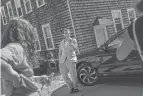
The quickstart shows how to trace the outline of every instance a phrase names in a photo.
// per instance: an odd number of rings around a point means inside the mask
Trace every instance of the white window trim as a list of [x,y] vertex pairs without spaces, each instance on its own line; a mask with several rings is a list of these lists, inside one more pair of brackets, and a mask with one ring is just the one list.
[[[108,41],[109,37],[108,39],[108,34],[106,28],[106,26],[99,25],[95,27],[101,26],[99,27],[103,27],[105,31],[104,30],[106,38]],[[94,31],[95,34],[97,47],[99,48],[100,47],[99,44],[97,37],[98,37],[97,34],[96,30],[94,30],[95,32]]]
[[43,6],[44,4],[45,6],[45,0],[43,0],[43,4],[41,5],[39,5],[38,0],[36,0],[37,8],[39,8]]
[[[54,43],[53,40],[53,36],[52,36],[50,24],[49,23],[47,24],[42,25],[42,29],[45,42],[46,46],[47,51],[48,50],[52,50],[55,49]],[[50,33],[52,41],[53,48],[48,48],[47,42],[46,39],[45,35],[46,37],[44,30],[45,27],[49,27],[50,29]]]
[[[35,34],[36,34],[38,38],[38,42],[40,49],[35,51],[41,51],[41,46],[38,33],[37,28],[34,28],[35,32]],[[36,39],[35,41],[37,41]]]
[[16,0],[14,0],[17,13],[18,17],[21,17],[23,16],[23,11],[21,5],[20,8],[21,6],[22,15],[20,16],[19,16],[18,11],[18,7],[16,5]]
[[123,30],[124,28],[124,26],[122,14],[121,10],[113,10],[111,11],[114,24],[114,27],[116,34],[117,32],[115,21],[113,15],[114,12],[120,12],[121,16],[120,14],[121,19],[121,23]]
[[[10,19],[12,19],[14,17],[13,10],[11,5],[11,1],[8,1],[6,4],[8,12],[9,18]],[[13,14],[12,18],[10,18],[9,9],[8,11],[9,7],[8,9],[8,4],[10,4],[9,8],[10,6],[12,10],[12,16]]]
[[24,5],[26,13],[27,14],[33,11],[32,10],[31,0],[29,0],[31,9],[28,13],[27,10],[27,9],[25,0],[22,1],[24,1]]
[[129,11],[134,11],[134,15],[136,19],[136,13],[134,8],[127,8],[127,12],[129,21],[129,23],[131,23],[130,20]]
[[[7,24],[7,18],[6,18],[6,23],[4,23],[3,17],[6,17],[6,14],[5,14],[5,9],[4,9],[4,6],[1,7],[1,12],[3,10],[4,11],[4,14],[2,14],[2,21],[3,21],[3,25],[6,25]],[[2,13],[2,12],[1,13]]]

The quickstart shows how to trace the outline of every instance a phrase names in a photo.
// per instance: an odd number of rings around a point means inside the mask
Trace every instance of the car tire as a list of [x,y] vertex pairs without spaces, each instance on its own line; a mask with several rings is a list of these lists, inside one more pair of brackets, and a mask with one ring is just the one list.
[[79,82],[85,86],[90,86],[95,85],[97,81],[99,78],[98,74],[96,69],[89,64],[87,63],[83,63],[85,64],[81,64],[78,68],[77,71],[77,75]]

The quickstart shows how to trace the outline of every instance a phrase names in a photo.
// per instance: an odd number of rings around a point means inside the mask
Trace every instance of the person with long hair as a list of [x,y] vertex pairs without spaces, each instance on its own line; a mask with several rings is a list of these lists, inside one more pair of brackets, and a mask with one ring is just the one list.
[[33,27],[27,20],[19,18],[12,18],[6,26],[6,27],[3,33],[2,31],[1,54],[1,76],[4,82],[5,82],[4,85],[5,96],[30,96],[30,91],[35,92],[38,90],[38,87],[33,85],[32,80],[33,75],[34,77],[34,73],[30,65],[32,62],[32,57],[34,56],[35,46],[34,29]]

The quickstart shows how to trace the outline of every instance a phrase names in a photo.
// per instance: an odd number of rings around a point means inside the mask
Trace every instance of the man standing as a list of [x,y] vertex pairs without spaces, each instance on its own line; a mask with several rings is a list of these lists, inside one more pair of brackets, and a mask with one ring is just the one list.
[[[76,53],[78,48],[77,47],[77,41],[74,39],[70,37],[70,31],[69,29],[65,29],[64,31],[64,35],[65,39],[60,42],[59,51],[59,66],[60,72],[63,77],[63,78],[65,81],[70,91],[70,93],[76,92],[80,91],[78,89],[77,83],[78,83],[77,77],[76,66],[77,60]],[[69,72],[71,76],[71,80],[68,76],[68,72]]]

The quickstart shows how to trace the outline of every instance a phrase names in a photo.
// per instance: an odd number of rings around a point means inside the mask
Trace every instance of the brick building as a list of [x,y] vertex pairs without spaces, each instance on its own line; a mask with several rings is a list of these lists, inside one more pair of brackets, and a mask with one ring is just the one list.
[[[2,18],[2,33],[5,26],[9,21],[11,18],[16,17],[18,16],[26,19],[31,22],[33,26],[34,26],[36,31],[35,35],[37,38],[36,43],[37,41],[37,51],[41,51],[41,56],[46,56],[49,51],[53,53],[54,53],[54,57],[58,59],[58,49],[59,43],[63,38],[63,37],[62,33],[64,28],[68,28],[72,30],[71,36],[77,39],[79,51],[80,53],[91,50],[96,50],[99,46],[113,35],[118,31],[127,27],[133,18],[135,18],[143,14],[141,13],[140,13],[136,10],[135,6],[138,0],[1,0]],[[95,21],[97,17],[105,18],[112,21],[114,23],[106,26],[103,26],[99,24],[95,25],[99,27],[93,28],[93,24]],[[119,43],[118,39],[117,41],[113,43]]]

